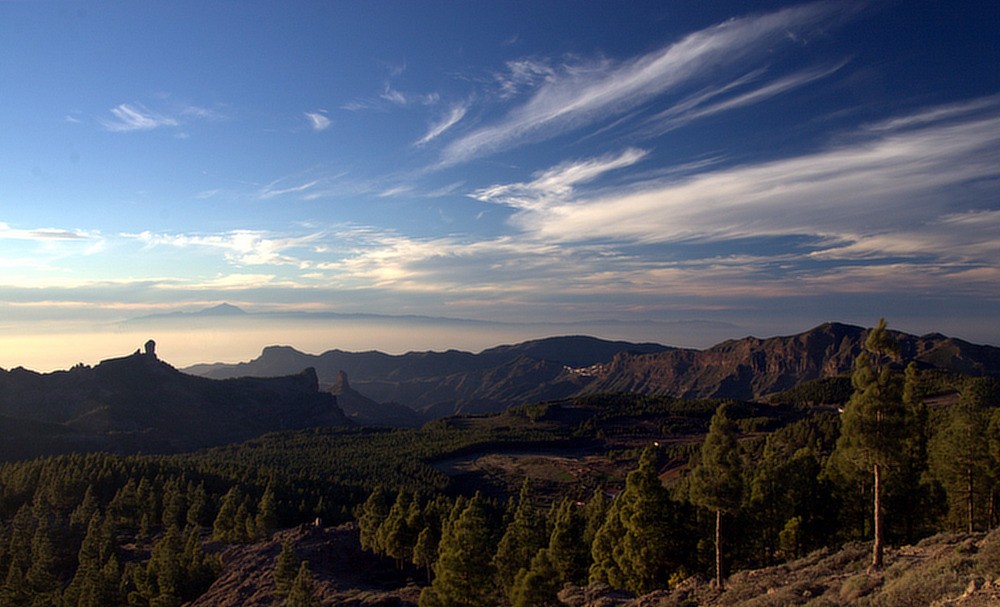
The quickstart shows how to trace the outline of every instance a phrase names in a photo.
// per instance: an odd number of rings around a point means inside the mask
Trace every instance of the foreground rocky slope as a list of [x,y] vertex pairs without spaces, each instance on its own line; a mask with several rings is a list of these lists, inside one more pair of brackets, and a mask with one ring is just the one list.
[[565,589],[559,597],[567,607],[778,607],[802,606],[817,607],[933,606],[942,607],[984,607],[1000,605],[1000,530],[987,535],[941,534],[927,539],[914,546],[905,546],[888,552],[884,571],[873,573],[866,571],[870,561],[870,544],[852,544],[836,551],[825,549],[793,562],[764,569],[745,571],[734,574],[728,581],[724,592],[719,592],[714,584],[695,578],[686,580],[670,591],[661,591],[635,598],[597,586]]
[[[723,593],[701,578],[690,578],[669,591],[660,591],[638,597],[600,585],[565,588],[558,597],[568,607],[764,607],[802,606],[819,607],[931,605],[942,607],[985,607],[1000,604],[1000,530],[988,535],[943,534],[888,552],[885,571],[869,574],[870,548],[867,544],[850,544],[838,550],[824,549],[796,561],[759,570],[742,571],[731,576]],[[316,580],[316,595],[325,607],[416,607],[422,574],[411,570],[398,571],[392,563],[360,550],[356,525],[349,524],[334,528],[301,527],[277,533],[270,541],[230,548],[222,554],[223,572],[208,591],[188,607],[269,607],[283,604],[274,594],[274,566],[283,541],[291,541],[297,558],[307,560]]]

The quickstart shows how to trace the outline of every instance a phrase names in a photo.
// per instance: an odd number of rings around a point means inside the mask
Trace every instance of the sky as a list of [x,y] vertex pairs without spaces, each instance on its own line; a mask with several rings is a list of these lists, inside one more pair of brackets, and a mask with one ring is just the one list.
[[[979,343],[1000,344],[1000,3],[993,1],[648,2],[334,1],[99,2],[0,0],[0,366],[52,370],[128,352],[156,336],[162,357],[179,364],[252,359],[266,344],[281,343],[316,352],[334,348],[393,351],[483,347],[553,334],[579,333],[704,348],[722,339],[797,333],[829,320],[869,326],[884,316],[891,327],[913,333],[939,332]],[[226,301],[252,314],[241,322],[137,327],[129,320],[153,314],[199,310]],[[337,322],[330,313],[376,315],[363,323]]]

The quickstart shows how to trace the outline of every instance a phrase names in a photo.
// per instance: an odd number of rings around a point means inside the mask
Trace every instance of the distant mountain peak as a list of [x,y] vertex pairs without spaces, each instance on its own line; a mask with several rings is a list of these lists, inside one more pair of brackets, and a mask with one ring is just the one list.
[[247,312],[236,306],[225,302],[215,306],[207,308],[195,313],[196,315],[205,316],[242,315],[246,315]]

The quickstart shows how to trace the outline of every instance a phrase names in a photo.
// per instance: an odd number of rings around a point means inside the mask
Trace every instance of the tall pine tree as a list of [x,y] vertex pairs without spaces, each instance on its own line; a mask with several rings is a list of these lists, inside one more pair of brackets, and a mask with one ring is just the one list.
[[930,450],[933,475],[944,485],[949,501],[952,521],[964,520],[968,533],[974,533],[976,525],[976,504],[984,502],[988,492],[990,469],[990,460],[988,436],[988,421],[981,392],[974,381],[970,381],[963,391],[958,403],[949,409],[945,422],[933,438]]
[[722,524],[723,514],[731,514],[736,512],[740,506],[742,493],[741,462],[735,425],[727,416],[725,404],[719,406],[711,421],[709,431],[702,446],[700,461],[692,472],[690,480],[691,503],[715,512],[715,563],[717,588],[724,589],[723,542]]
[[899,346],[889,333],[884,319],[880,319],[878,325],[868,333],[863,349],[855,360],[852,381],[854,392],[841,418],[841,434],[836,448],[856,466],[871,473],[873,501],[873,527],[872,570],[880,570],[883,565],[884,539],[884,514],[883,509],[884,475],[899,462],[904,449],[906,417],[902,401],[902,385],[890,366],[899,357]]

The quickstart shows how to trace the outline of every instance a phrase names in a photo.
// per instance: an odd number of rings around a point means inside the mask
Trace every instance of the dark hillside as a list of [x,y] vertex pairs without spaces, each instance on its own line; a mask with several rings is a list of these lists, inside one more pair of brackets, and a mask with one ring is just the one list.
[[[217,381],[183,374],[150,353],[138,354],[104,361],[94,367],[77,366],[71,370],[45,374],[20,369],[0,372],[0,413],[20,429],[16,436],[23,448],[8,445],[9,456],[36,451],[50,453],[101,448],[119,451],[176,452],[243,440],[271,431],[350,423],[336,404],[336,397],[319,391],[316,374],[311,368],[289,377]],[[32,450],[26,437],[39,437],[38,450]]]

